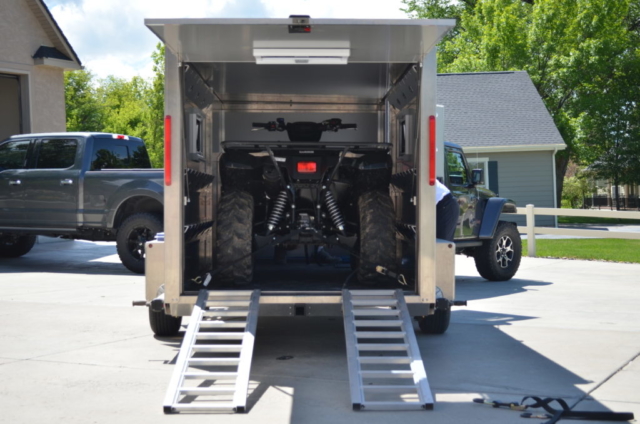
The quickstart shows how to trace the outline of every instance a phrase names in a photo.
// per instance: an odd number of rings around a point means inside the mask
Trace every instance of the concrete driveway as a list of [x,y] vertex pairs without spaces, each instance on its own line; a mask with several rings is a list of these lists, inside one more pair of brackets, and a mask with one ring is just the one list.
[[[640,417],[640,265],[524,258],[516,280],[493,284],[479,278],[471,260],[457,256],[458,299],[469,299],[469,307],[454,309],[450,330],[444,336],[417,335],[436,402],[435,411],[415,412],[351,412],[342,320],[338,319],[305,318],[261,319],[258,324],[248,414],[207,416],[190,414],[162,415],[162,401],[182,338],[154,338],[148,326],[146,308],[132,308],[130,302],[144,297],[144,278],[128,272],[119,262],[112,243],[70,242],[38,244],[28,256],[14,260],[0,259],[0,423],[190,423],[212,421],[219,423],[474,423],[527,423],[518,412],[492,408],[470,402],[476,397],[518,402],[524,395],[562,396],[579,410],[631,411]],[[288,361],[276,360],[285,354],[294,357]]]

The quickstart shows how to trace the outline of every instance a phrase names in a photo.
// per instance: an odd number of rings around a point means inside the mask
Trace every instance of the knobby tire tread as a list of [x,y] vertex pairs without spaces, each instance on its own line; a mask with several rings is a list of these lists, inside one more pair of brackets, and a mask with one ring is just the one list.
[[[222,195],[219,205],[216,244],[216,262],[220,271],[216,278],[222,283],[228,283],[232,282],[238,285],[246,284],[252,281],[253,275],[252,239],[253,229],[253,217],[254,203],[253,198],[249,193],[242,191],[231,191]],[[241,260],[237,259],[248,256]]]

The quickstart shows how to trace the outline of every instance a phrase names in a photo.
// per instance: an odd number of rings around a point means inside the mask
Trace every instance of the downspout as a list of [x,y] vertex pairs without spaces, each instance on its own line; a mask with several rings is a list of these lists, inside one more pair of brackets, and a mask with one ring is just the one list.
[[[558,148],[556,147],[553,152],[552,157],[552,164],[553,186],[553,196],[554,208],[558,208],[557,201],[557,179],[555,165],[555,159]],[[555,228],[559,227],[558,226],[558,217],[556,214],[554,217],[555,224]]]

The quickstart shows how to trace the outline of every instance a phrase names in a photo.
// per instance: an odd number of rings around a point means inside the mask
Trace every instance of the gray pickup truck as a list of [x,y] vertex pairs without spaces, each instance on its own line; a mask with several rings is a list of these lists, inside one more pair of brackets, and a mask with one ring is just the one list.
[[136,273],[144,273],[144,244],[163,228],[163,170],[152,169],[146,148],[141,139],[124,135],[100,133],[45,133],[17,135],[0,142],[0,257],[11,258],[22,256],[31,250],[38,235],[97,241],[116,241],[118,254],[124,266]]

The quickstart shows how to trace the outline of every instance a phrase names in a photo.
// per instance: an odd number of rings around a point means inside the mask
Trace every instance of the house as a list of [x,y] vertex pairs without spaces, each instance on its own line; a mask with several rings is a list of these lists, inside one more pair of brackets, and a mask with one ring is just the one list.
[[17,133],[66,131],[64,84],[64,70],[81,69],[81,62],[50,13],[43,0],[3,0],[0,15],[0,140]]
[[[437,81],[438,103],[445,106],[445,121],[444,140],[461,145],[472,168],[485,169],[485,186],[501,196],[515,201],[520,208],[530,203],[538,207],[559,207],[556,202],[555,154],[560,150],[565,149],[566,145],[530,78],[526,72],[488,72],[478,73],[440,74]],[[555,225],[555,218],[541,216],[536,219],[537,225]],[[524,216],[517,216],[513,220],[524,226]]]

